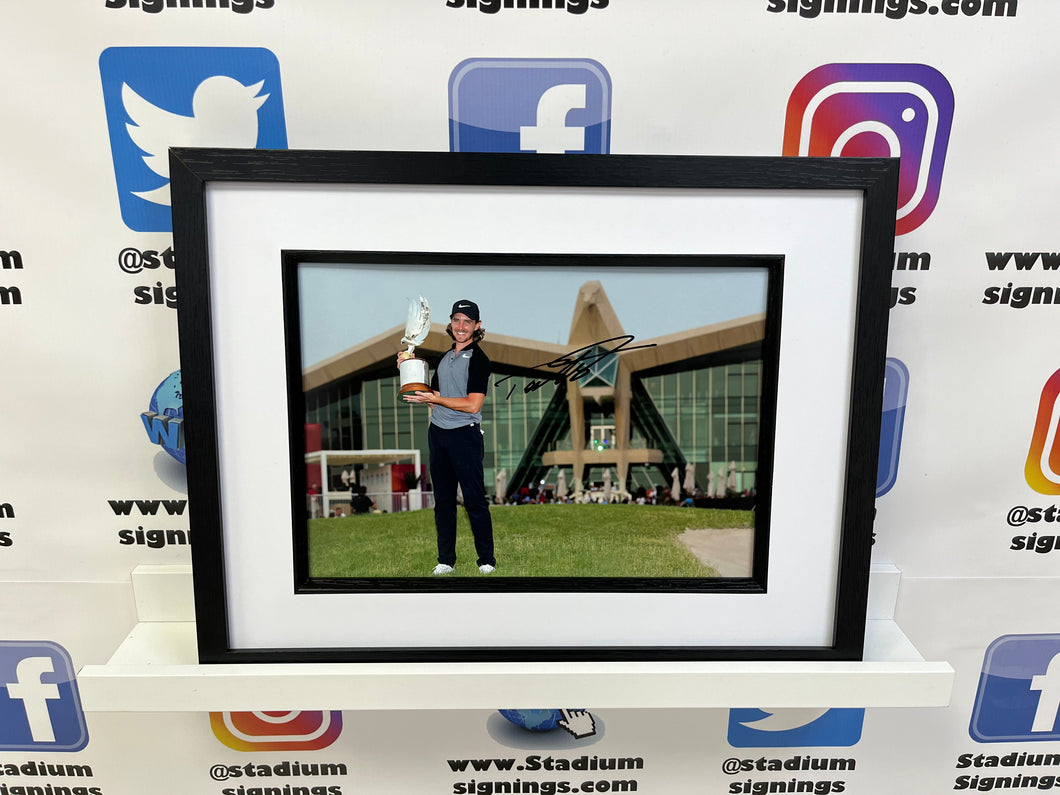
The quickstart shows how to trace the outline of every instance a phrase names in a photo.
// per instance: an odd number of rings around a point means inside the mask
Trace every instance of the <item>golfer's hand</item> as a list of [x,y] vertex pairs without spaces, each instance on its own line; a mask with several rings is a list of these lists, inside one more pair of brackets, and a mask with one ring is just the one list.
[[434,396],[433,392],[428,392],[418,391],[416,392],[403,394],[403,397],[406,402],[427,404],[431,403]]

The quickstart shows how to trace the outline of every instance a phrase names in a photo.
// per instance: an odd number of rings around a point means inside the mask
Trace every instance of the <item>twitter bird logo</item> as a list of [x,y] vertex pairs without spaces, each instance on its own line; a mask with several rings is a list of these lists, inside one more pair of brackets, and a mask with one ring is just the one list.
[[192,116],[186,116],[159,108],[139,95],[127,83],[122,86],[123,104],[132,123],[125,125],[130,138],[144,152],[143,161],[154,173],[167,180],[165,185],[150,191],[134,192],[140,198],[158,204],[170,205],[168,148],[172,146],[202,146],[254,148],[258,135],[258,110],[270,95],[257,93],[264,86],[264,80],[248,87],[228,76],[217,75],[206,79],[196,88],[192,100]]
[[768,710],[740,708],[729,710],[728,743],[734,747],[774,748],[779,747],[849,747],[859,743],[861,736],[865,710],[861,708],[799,709]]
[[121,215],[128,228],[144,232],[171,232],[168,148],[193,146],[284,149],[287,145],[278,59],[269,50],[255,48],[130,47],[105,49],[99,60]]

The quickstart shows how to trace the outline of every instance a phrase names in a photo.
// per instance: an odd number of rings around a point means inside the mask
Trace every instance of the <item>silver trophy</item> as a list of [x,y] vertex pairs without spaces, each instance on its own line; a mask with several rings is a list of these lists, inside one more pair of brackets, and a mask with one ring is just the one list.
[[420,295],[416,300],[410,300],[405,334],[400,341],[407,346],[407,356],[399,361],[399,394],[429,390],[429,371],[427,361],[413,355],[415,348],[423,344],[430,332],[430,312],[427,300]]

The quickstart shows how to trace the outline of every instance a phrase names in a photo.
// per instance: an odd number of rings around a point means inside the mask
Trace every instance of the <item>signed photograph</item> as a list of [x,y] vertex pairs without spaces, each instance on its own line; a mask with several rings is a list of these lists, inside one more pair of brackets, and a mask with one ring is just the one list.
[[744,578],[764,579],[768,525],[781,257],[441,254],[381,252],[284,252],[285,310],[290,369],[292,461],[304,461],[304,469],[293,476],[296,508],[306,511],[295,523],[296,584],[302,589],[449,588],[568,588],[573,577],[590,589],[638,589],[647,581],[673,589],[725,588]]

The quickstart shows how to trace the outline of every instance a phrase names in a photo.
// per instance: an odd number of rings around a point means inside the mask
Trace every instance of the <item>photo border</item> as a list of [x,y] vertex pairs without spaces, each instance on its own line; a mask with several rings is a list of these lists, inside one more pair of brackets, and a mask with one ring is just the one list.
[[[860,660],[864,643],[869,564],[897,192],[898,159],[659,156],[629,155],[532,155],[205,149],[173,149],[170,155],[177,280],[180,298],[178,325],[182,367],[185,443],[189,451],[188,482],[194,540],[192,554],[200,662],[622,660]],[[620,644],[540,644],[496,646],[424,643],[393,646],[322,647],[294,640],[262,649],[233,643],[222,505],[222,476],[235,477],[232,464],[221,460],[218,429],[235,408],[218,404],[210,252],[212,225],[206,187],[216,183],[266,184],[298,191],[313,185],[396,186],[411,195],[442,185],[514,190],[544,187],[560,191],[600,188],[644,202],[673,191],[706,190],[739,196],[770,191],[780,200],[806,191],[858,193],[862,200],[853,303],[853,346],[847,395],[846,454],[841,490],[839,547],[835,571],[834,615],[819,617],[832,623],[831,642],[823,645],[645,644],[632,637]],[[269,588],[291,588],[289,580]]]
[[[348,593],[413,591],[522,592],[631,592],[660,590],[743,593],[764,593],[767,585],[770,502],[782,301],[784,263],[782,256],[742,255],[534,254],[485,252],[429,252],[287,250],[281,251],[287,367],[288,435],[291,440],[291,503],[295,574],[294,586],[297,593]],[[601,273],[619,273],[622,269],[685,268],[695,272],[752,269],[763,271],[768,276],[762,310],[766,331],[761,343],[761,363],[758,448],[751,570],[748,575],[693,578],[665,577],[509,577],[499,573],[491,577],[460,577],[314,578],[309,575],[309,549],[305,503],[306,465],[301,453],[306,417],[303,371],[306,363],[301,360],[301,316],[299,310],[298,265],[369,265],[406,266],[411,284],[415,282],[415,266],[524,271],[533,268],[602,268]],[[556,376],[540,370],[542,379],[554,380]]]

